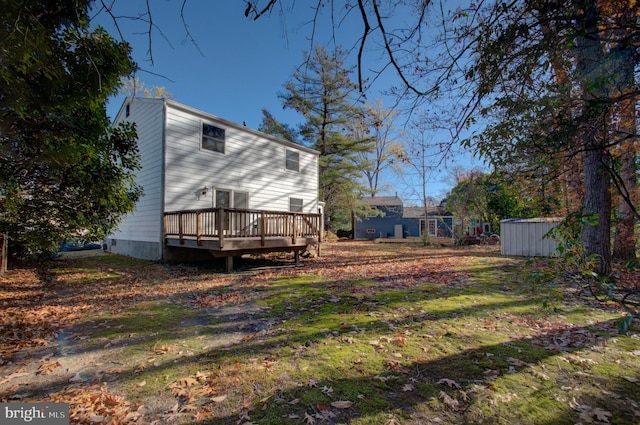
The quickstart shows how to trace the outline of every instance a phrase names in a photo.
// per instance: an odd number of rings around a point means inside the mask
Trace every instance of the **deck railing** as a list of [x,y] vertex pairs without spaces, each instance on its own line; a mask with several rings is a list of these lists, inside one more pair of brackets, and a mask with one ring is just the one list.
[[293,245],[299,237],[312,237],[321,239],[322,230],[321,215],[316,214],[221,208],[207,208],[209,209],[187,210],[164,213],[164,224],[165,238],[195,239],[199,242],[204,239],[219,239],[221,248],[224,239],[237,238],[260,238],[264,240],[269,237],[291,238]]

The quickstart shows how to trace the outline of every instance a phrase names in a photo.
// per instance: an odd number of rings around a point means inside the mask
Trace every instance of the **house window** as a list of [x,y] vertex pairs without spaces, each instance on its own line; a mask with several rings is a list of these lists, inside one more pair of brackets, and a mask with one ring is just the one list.
[[286,152],[286,169],[289,170],[299,172],[299,152],[287,149]]
[[215,204],[216,208],[229,208],[230,206],[231,192],[226,190],[216,190],[215,200]]
[[289,211],[292,212],[303,212],[303,199],[297,198],[290,198],[290,202]]
[[429,220],[429,236],[436,236],[436,220]]
[[[432,219],[428,220],[428,229],[427,235],[430,236],[436,236],[437,227],[436,225],[436,221],[435,219]],[[425,221],[424,219],[420,219],[420,233],[421,237],[424,234],[425,230]]]
[[246,192],[234,192],[233,195],[233,204],[234,208],[239,209],[248,209],[248,193]]
[[225,153],[225,130],[223,129],[209,124],[203,123],[202,130],[202,148],[208,150],[221,153]]
[[125,117],[129,117],[130,115],[130,104],[126,104],[125,109]]

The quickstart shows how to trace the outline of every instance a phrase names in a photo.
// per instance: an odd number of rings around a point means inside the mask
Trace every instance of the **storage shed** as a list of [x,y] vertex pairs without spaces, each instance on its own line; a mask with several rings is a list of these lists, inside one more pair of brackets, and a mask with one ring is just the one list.
[[562,222],[563,218],[528,218],[526,219],[515,218],[502,220],[500,224],[501,250],[501,255],[514,256],[529,256],[548,257],[555,256],[559,241],[552,238],[544,237],[550,230]]

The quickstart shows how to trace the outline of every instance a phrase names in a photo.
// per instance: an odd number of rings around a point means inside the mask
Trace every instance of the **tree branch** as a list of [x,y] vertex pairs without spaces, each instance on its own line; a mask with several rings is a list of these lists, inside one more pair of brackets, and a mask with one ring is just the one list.
[[371,28],[368,19],[363,3],[363,0],[359,0],[358,5],[361,15],[364,26],[363,34],[360,45],[357,57],[358,79],[358,83],[359,91],[362,92],[363,91],[362,72],[362,56],[364,49],[367,37]]
[[[407,79],[403,72],[401,66],[397,62],[389,41],[382,19],[378,6],[377,1],[373,1],[372,3],[375,16],[377,21],[378,27],[382,36],[384,42],[384,46],[390,61],[395,70],[405,86],[416,95],[421,96],[428,94],[428,92],[424,92],[418,89],[411,83]],[[359,0],[360,4],[363,0]]]

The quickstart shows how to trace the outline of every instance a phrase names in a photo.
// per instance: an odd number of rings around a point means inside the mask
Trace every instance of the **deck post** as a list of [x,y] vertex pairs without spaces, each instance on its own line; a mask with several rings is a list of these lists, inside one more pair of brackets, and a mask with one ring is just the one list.
[[298,264],[300,261],[300,252],[301,251],[298,250],[294,251],[294,260],[295,264]]
[[319,258],[321,255],[321,245],[323,241],[322,239],[323,233],[323,224],[324,220],[323,219],[323,215],[320,215],[320,216],[316,218],[318,233],[317,255]]
[[163,226],[164,238],[165,244],[168,237],[168,230],[167,215],[165,212],[163,215]]
[[296,244],[297,234],[296,236],[297,224],[297,214],[295,213],[293,213],[292,218],[292,243],[295,244]]
[[265,244],[266,220],[264,216],[264,211],[260,211],[260,226],[261,246],[264,246]]
[[226,270],[229,274],[230,273],[233,271],[233,256],[229,255],[225,257],[226,261]]
[[224,244],[224,211],[223,207],[219,207],[217,211],[218,229],[219,244],[221,249],[223,248]]
[[183,212],[178,212],[178,226],[179,240],[180,244],[184,244],[183,235],[182,213]]
[[196,229],[197,245],[201,247],[202,241],[201,243],[202,229],[202,220],[200,211],[196,212]]

